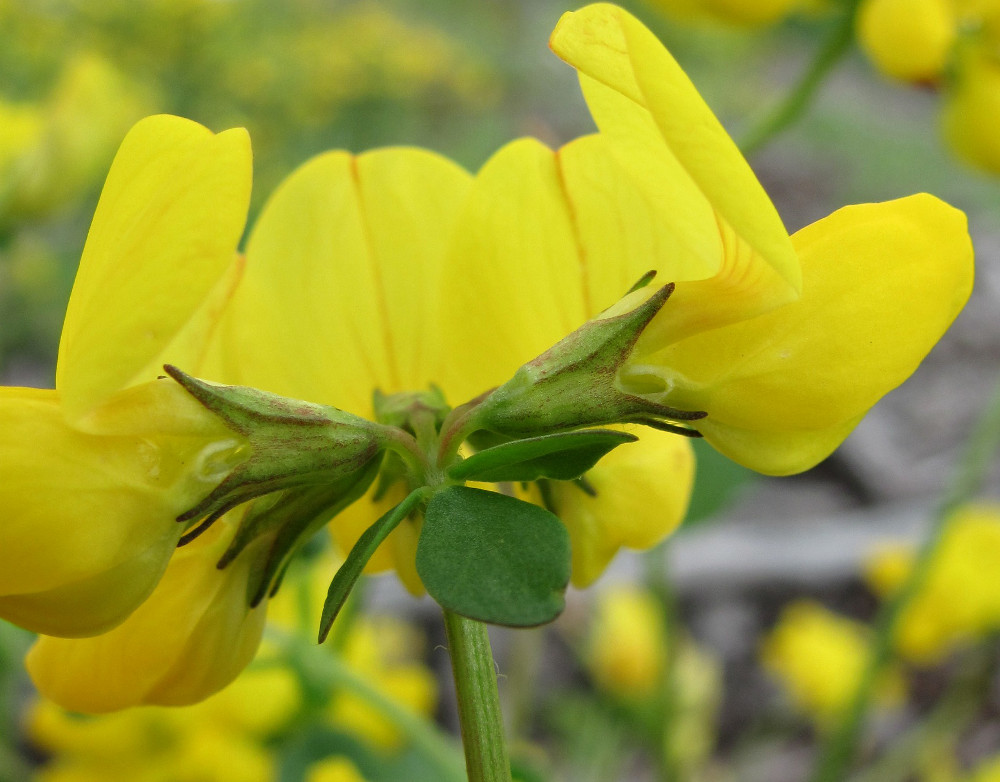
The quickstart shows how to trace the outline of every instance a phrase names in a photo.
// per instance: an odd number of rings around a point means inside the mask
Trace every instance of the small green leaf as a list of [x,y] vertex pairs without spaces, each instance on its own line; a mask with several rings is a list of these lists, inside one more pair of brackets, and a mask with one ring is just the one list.
[[392,531],[426,496],[426,489],[417,489],[409,494],[403,501],[385,514],[362,534],[333,578],[323,607],[318,640],[322,644],[329,633],[333,623],[347,599],[367,563],[378,547]]
[[543,508],[497,493],[468,487],[454,486],[438,492],[429,502],[417,549],[416,567],[427,591],[442,607],[469,618],[490,623],[518,627],[533,626],[552,621],[564,608],[564,593],[570,577],[570,553],[568,533],[557,517]]
[[610,451],[619,445],[637,440],[636,436],[625,432],[602,429],[593,429],[535,437],[509,442],[481,451],[449,468],[448,475],[451,479],[491,482],[517,482],[542,479],[571,480],[580,477]]

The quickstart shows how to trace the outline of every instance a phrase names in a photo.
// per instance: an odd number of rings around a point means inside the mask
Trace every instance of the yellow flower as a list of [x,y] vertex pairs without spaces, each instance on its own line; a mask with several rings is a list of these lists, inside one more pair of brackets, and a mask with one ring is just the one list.
[[588,665],[598,686],[606,692],[628,699],[646,699],[657,698],[663,683],[663,674],[666,661],[666,631],[662,607],[651,593],[627,586],[610,587],[599,595],[596,604],[596,614],[590,632],[587,655]]
[[942,125],[945,138],[960,158],[976,168],[1000,175],[1000,56],[986,47],[971,44],[962,48],[956,58],[955,72],[949,88],[944,97]]
[[[773,206],[736,147],[673,59],[640,23],[617,7],[599,4],[565,16],[552,36],[552,49],[577,68],[600,133],[576,140],[556,152],[531,139],[515,140],[493,156],[473,180],[446,160],[418,150],[382,150],[358,156],[330,152],[304,165],[272,196],[249,240],[247,273],[220,330],[219,375],[245,384],[370,415],[372,393],[423,389],[436,382],[454,405],[510,378],[518,367],[612,304],[647,270],[654,269],[677,289],[643,336],[617,383],[629,392],[684,409],[708,412],[697,428],[721,452],[764,473],[783,474],[807,469],[830,453],[876,400],[908,376],[961,308],[972,284],[971,251],[963,215],[929,196],[845,209],[789,238]],[[678,525],[690,487],[691,459],[688,443],[675,437],[668,447],[676,473],[664,479],[660,465],[632,469],[635,485],[673,486],[659,513],[650,512],[631,527],[615,519],[597,525],[588,514],[623,505],[610,495],[590,504],[567,486],[559,489],[575,552],[578,584],[594,579],[618,545],[648,546]],[[412,590],[420,590],[412,562],[419,526],[404,522],[369,563],[371,570],[394,565]],[[346,547],[391,504],[386,497],[378,504],[364,499],[339,516],[333,529]],[[302,361],[305,341],[336,352],[336,361]],[[905,304],[907,313],[883,305],[887,297]]]
[[[608,150],[604,171],[588,166],[586,176],[605,178],[603,193],[614,192],[616,201],[577,196],[576,182],[584,176],[568,147],[561,151],[562,174],[583,243],[590,266],[614,240],[587,242],[587,233],[601,229],[630,243],[616,249],[617,268],[657,268],[662,280],[678,282],[674,294],[644,332],[617,380],[621,389],[680,410],[708,412],[695,426],[719,452],[758,471],[779,475],[806,470],[828,455],[881,396],[907,378],[963,307],[972,285],[972,252],[963,214],[928,195],[844,208],[788,237],[770,201],[736,148],[673,59],[641,24],[619,8],[599,3],[563,17],[552,36],[552,48],[579,71],[584,93],[601,133],[577,143]],[[907,309],[884,306],[891,299]],[[617,220],[623,229],[608,230]]]
[[[782,613],[777,624],[762,645],[761,656],[764,664],[784,685],[796,706],[810,714],[822,727],[836,719],[852,695],[866,662],[868,649],[866,628],[857,622],[835,615],[817,603],[803,600],[789,605]],[[897,671],[891,670],[880,679],[876,695],[886,705],[893,705],[902,699],[904,685]]]
[[973,771],[972,774],[965,778],[965,782],[1000,782],[1000,756],[994,756],[979,763]]
[[857,34],[859,42],[866,53],[883,73],[897,79],[916,82],[935,81],[943,71],[958,35],[958,14],[953,0],[865,0],[859,8],[857,19]]
[[48,700],[35,701],[28,712],[27,735],[35,746],[52,756],[35,777],[42,782],[65,780],[135,779],[168,782],[219,780],[239,780],[243,782],[265,782],[274,778],[274,759],[264,743],[279,732],[295,713],[299,703],[298,686],[290,670],[270,668],[250,671],[233,686],[195,706],[178,709],[143,707],[90,718],[68,713]]
[[[147,107],[153,103],[149,96],[101,57],[93,53],[80,53],[68,60],[51,94],[30,109],[23,107],[12,116],[4,116],[5,136],[0,154],[0,170],[5,172],[0,188],[0,211],[28,217],[53,212],[96,186],[121,137],[135,121],[148,112]],[[14,165],[4,168],[4,158],[14,150],[18,152]],[[8,140],[7,122],[11,120],[12,137]]]
[[0,502],[5,520],[0,536],[0,615],[38,632],[68,636],[91,635],[118,624],[149,595],[166,566],[182,530],[175,517],[219,481],[217,460],[236,443],[233,436],[172,383],[155,381],[165,357],[197,364],[197,346],[204,341],[233,266],[235,246],[242,228],[250,185],[249,148],[245,133],[231,132],[215,136],[193,122],[156,116],[138,124],[126,138],[112,168],[88,238],[64,324],[54,391],[22,388],[0,388]]
[[[919,592],[901,615],[896,630],[896,648],[905,657],[920,664],[935,664],[960,645],[993,632],[1000,626],[1000,586],[996,584],[995,574],[1000,566],[1000,506],[987,504],[969,505],[956,513],[949,521]],[[875,553],[867,568],[867,580],[880,595],[889,596],[899,587],[912,569],[914,557],[913,549],[894,546]]]
[[353,763],[347,758],[334,756],[322,760],[310,766],[306,777],[306,782],[366,782],[364,778]]
[[95,637],[68,639],[42,636],[25,658],[28,670],[41,693],[71,710],[89,713],[105,712],[142,704],[186,705],[198,702],[231,682],[255,655],[263,629],[267,604],[248,609],[248,584],[257,561],[252,550],[221,571],[215,567],[232,539],[231,520],[223,518],[203,535],[175,553],[153,594],[116,628]]

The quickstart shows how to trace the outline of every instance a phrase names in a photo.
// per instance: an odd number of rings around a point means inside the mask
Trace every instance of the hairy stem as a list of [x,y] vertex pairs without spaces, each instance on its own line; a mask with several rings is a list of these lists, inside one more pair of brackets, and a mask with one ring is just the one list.
[[500,707],[495,667],[486,625],[445,610],[444,615],[458,704],[462,738],[469,782],[511,782],[511,775]]

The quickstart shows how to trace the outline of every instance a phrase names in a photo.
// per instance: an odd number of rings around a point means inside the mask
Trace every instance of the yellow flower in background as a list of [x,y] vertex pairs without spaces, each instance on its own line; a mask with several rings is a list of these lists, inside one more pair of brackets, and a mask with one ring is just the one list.
[[[1000,173],[1000,56],[1000,49],[970,44],[962,47],[956,56],[955,75],[949,90],[945,93],[942,111],[942,127],[945,138],[959,157],[977,168],[994,173]],[[996,44],[1000,47],[1000,36]]]
[[[867,660],[868,651],[867,628],[862,624],[836,615],[813,601],[801,600],[786,606],[775,626],[762,644],[761,659],[764,665],[784,686],[796,707],[808,713],[822,727],[835,721],[853,694]],[[902,701],[905,691],[904,683],[898,672],[890,669],[880,680],[876,688],[876,698],[885,706],[892,706]]]
[[[954,514],[949,520],[919,592],[902,613],[897,625],[895,642],[898,652],[908,659],[921,665],[936,664],[957,648],[990,634],[1000,627],[1000,589],[995,576],[1000,566],[1000,505],[969,505]],[[894,546],[874,553],[867,567],[866,578],[880,596],[887,597],[897,590],[912,569],[915,553],[911,547]]]
[[945,139],[959,157],[972,166],[995,174],[1000,172],[1000,126],[997,119],[1000,106],[1000,4],[994,0],[863,0],[857,16],[857,35],[862,48],[880,71],[891,78],[909,82],[941,84],[942,90],[942,128]]
[[964,778],[962,782],[1000,782],[1000,756],[994,756],[979,763],[969,776]]
[[[151,110],[155,100],[148,89],[134,83],[107,61],[95,53],[84,52],[69,59],[51,93],[45,99],[31,106],[31,117],[27,117],[27,107],[20,107],[16,116],[3,117],[4,138],[0,145],[0,171],[6,174],[0,184],[0,214],[22,218],[50,214],[78,198],[100,180],[119,142],[130,126]],[[16,158],[5,160],[13,148],[19,149]]]
[[652,593],[628,585],[617,585],[605,589],[597,597],[593,622],[590,629],[586,655],[588,667],[598,687],[609,694],[628,700],[656,699],[660,694],[663,686],[667,651],[666,629],[662,606]]
[[860,45],[880,70],[888,76],[905,81],[924,82],[936,81],[944,70],[958,35],[958,15],[955,0],[865,0],[859,8],[857,20],[857,34]]
[[297,711],[300,699],[293,675],[286,669],[251,670],[229,688],[195,706],[179,709],[144,707],[96,717],[73,716],[49,700],[40,700],[31,705],[27,720],[27,735],[34,745],[53,756],[34,777],[39,782],[51,782],[118,779],[155,780],[159,782],[255,782],[275,779],[275,761],[264,742],[284,727]]
[[711,654],[683,634],[668,645],[667,629],[662,604],[648,589],[633,585],[617,584],[598,592],[584,653],[584,659],[597,687],[627,706],[635,706],[642,711],[667,709],[671,712],[669,733],[661,737],[674,768],[694,775],[711,756],[714,747],[716,718],[722,695],[722,665]]
[[351,761],[342,757],[329,757],[310,766],[306,778],[306,782],[366,782],[365,778]]

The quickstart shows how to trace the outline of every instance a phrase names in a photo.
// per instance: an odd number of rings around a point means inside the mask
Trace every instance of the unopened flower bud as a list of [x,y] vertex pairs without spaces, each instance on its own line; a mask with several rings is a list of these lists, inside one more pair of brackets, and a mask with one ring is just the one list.
[[675,286],[668,284],[650,294],[646,289],[633,290],[615,305],[583,325],[547,351],[521,367],[509,381],[495,390],[476,411],[476,423],[483,429],[514,437],[527,437],[584,427],[623,423],[637,423],[696,437],[698,432],[669,422],[697,420],[706,416],[704,412],[679,410],[662,405],[623,390],[617,379],[619,369],[629,356],[639,336],[667,301]]
[[166,366],[166,372],[244,441],[244,445],[231,455],[228,475],[201,501],[177,518],[182,522],[204,519],[201,525],[182,539],[182,543],[191,539],[232,508],[263,495],[309,487],[330,487],[344,483],[364,471],[382,451],[381,426],[335,408],[283,397],[249,387],[217,385],[191,377],[175,367]]

